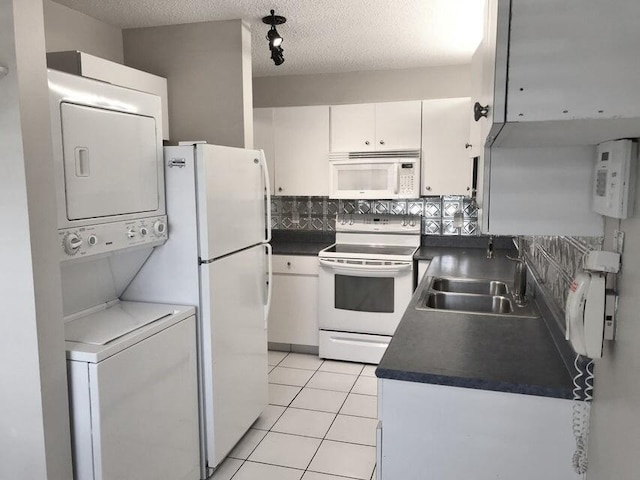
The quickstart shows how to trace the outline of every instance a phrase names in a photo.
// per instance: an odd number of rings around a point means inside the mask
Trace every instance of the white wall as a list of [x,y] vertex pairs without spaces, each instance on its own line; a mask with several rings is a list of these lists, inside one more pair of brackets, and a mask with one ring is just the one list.
[[78,50],[123,64],[123,50],[122,29],[105,23],[50,0],[44,0],[44,10],[46,45],[46,51],[57,51]]
[[49,118],[42,0],[5,0],[0,3],[0,64],[9,67],[9,75],[0,81],[0,171],[0,301],[3,307],[0,327],[0,479],[68,480],[72,478],[64,337],[59,263],[57,254],[56,207]]
[[371,71],[307,75],[294,75],[271,77],[259,77],[253,79],[254,107],[271,107],[362,103],[471,96],[470,65],[453,66],[383,71]]
[[[623,257],[623,267],[619,277],[619,293],[618,330],[615,342],[607,342],[602,360],[596,361],[595,399],[592,406],[591,431],[590,435],[588,480],[638,480],[640,473],[640,318],[640,203],[640,193],[636,197],[634,217],[621,222],[621,230],[626,233]],[[618,220],[608,219],[606,223],[606,234],[605,249],[612,249],[613,232],[618,226]],[[640,187],[640,176],[637,183]]]
[[251,104],[251,77],[247,55],[250,51],[250,36],[247,31],[248,27],[239,20],[208,22],[123,30],[125,64],[167,78],[169,91],[169,116],[172,141],[191,140],[205,140],[209,143],[240,147],[244,147],[246,143],[245,136],[253,137],[252,116],[244,105]]

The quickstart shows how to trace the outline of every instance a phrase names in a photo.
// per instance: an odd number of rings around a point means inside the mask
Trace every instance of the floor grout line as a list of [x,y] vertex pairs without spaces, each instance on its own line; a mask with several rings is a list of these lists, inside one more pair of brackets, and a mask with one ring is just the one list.
[[[303,472],[302,478],[308,472],[332,475],[342,478],[356,480],[355,477],[348,477],[340,475],[330,474],[308,470],[322,445],[326,441],[330,441],[352,445],[371,447],[371,445],[335,440],[330,440],[326,438],[329,432],[337,419],[338,415],[369,419],[378,417],[365,417],[340,413],[351,394],[378,398],[377,395],[370,395],[352,392],[360,377],[371,378],[376,378],[362,374],[367,365],[363,365],[358,374],[353,374],[340,372],[322,371],[324,373],[331,373],[356,377],[348,392],[345,392],[336,390],[308,387],[309,383],[324,363],[323,359],[315,370],[293,367],[281,366],[282,362],[293,352],[286,352],[287,354],[274,366],[269,366],[274,368],[279,367],[310,371],[314,372],[309,379],[305,382],[303,386],[272,383],[273,384],[299,388],[298,392],[286,406],[282,405],[271,405],[285,408],[282,412],[276,419],[261,439],[242,462],[239,468],[229,479],[232,480],[247,462],[257,463],[295,470]],[[287,466],[249,460],[249,457],[255,452],[258,447],[271,432],[283,435],[295,436],[320,440],[320,442],[314,453],[304,470]],[[329,427],[322,438],[308,436],[274,431],[273,428],[283,416],[289,408],[332,414],[334,417]],[[345,399],[342,402],[336,413],[290,406],[305,388],[316,390],[329,391],[340,393],[346,393]],[[374,468],[371,474],[370,480],[373,480],[373,475],[377,466],[374,461]]]

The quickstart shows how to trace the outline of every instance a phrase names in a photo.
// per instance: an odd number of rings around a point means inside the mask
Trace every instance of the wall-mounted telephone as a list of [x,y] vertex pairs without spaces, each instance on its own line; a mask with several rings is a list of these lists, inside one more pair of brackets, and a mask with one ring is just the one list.
[[605,275],[601,273],[581,271],[575,278],[570,287],[566,307],[566,335],[576,353],[591,358],[601,358],[602,354],[604,335],[605,305]]
[[602,251],[593,251],[586,254],[583,263],[584,268],[579,271],[570,286],[568,294],[565,313],[566,335],[576,353],[591,358],[601,358],[605,336],[605,320],[612,322],[611,314],[605,314],[605,308],[607,303],[606,286],[606,273],[618,273],[620,265],[620,257],[618,253]]

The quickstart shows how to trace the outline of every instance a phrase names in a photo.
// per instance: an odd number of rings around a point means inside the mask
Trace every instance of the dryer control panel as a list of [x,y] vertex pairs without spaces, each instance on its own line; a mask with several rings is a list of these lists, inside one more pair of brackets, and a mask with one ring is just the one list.
[[60,260],[65,261],[108,254],[117,251],[143,245],[150,246],[155,246],[163,244],[168,239],[167,216],[154,216],[146,218],[127,221],[99,224],[83,227],[58,230],[60,245]]

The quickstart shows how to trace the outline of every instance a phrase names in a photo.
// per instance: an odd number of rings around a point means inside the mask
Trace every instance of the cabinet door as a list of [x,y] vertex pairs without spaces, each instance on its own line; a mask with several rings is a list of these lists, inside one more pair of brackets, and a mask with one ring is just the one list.
[[298,107],[275,108],[273,113],[274,131],[275,165],[276,172],[274,193],[278,195],[297,196],[328,196],[329,189],[328,172],[329,136],[329,106],[306,106]]
[[469,136],[469,121],[470,97],[429,100],[423,102],[422,123],[422,195],[469,195],[471,191],[473,167],[473,163],[466,151],[465,146]]
[[268,322],[268,342],[302,345],[318,346],[318,268],[317,257],[307,257],[275,255],[273,259],[273,283],[272,302]]
[[376,131],[376,150],[388,150],[419,149],[421,141],[421,101],[408,101],[406,102],[399,102],[379,103],[375,105]]
[[337,152],[368,151],[375,151],[375,104],[359,104],[355,105],[340,105],[331,107],[331,152]]
[[258,150],[263,150],[265,154],[268,169],[271,188],[273,189],[275,185],[275,154],[274,139],[273,108],[256,108],[253,110],[254,132],[254,148]]
[[472,56],[471,67],[471,104],[467,113],[468,120],[470,124],[469,140],[467,147],[467,151],[470,158],[480,157],[482,151],[483,145],[481,124],[475,120],[473,112],[473,104],[481,100],[482,80],[483,45],[481,44]]

